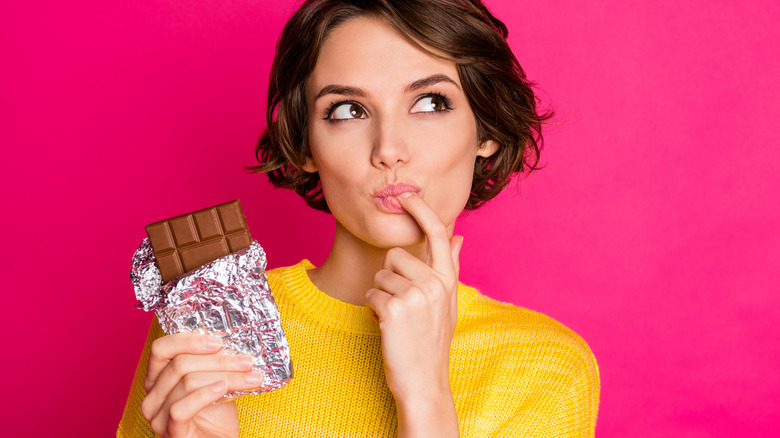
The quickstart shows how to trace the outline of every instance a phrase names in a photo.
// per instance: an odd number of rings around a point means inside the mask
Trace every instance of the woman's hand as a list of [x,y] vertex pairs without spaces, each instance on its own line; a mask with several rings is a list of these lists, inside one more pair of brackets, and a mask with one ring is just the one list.
[[261,385],[262,377],[260,373],[251,372],[252,357],[244,355],[232,355],[220,353],[221,341],[218,337],[192,333],[179,333],[156,339],[152,345],[144,386],[147,394],[142,403],[141,410],[144,416],[150,423],[155,433],[164,437],[237,437],[239,429],[238,416],[234,402],[212,404],[229,391],[254,389]]
[[366,305],[374,314],[380,325],[385,373],[388,385],[397,402],[399,415],[399,436],[458,436],[458,428],[453,399],[450,390],[448,373],[450,346],[457,320],[458,257],[462,244],[462,236],[448,237],[448,230],[439,217],[422,198],[411,193],[399,200],[404,209],[415,218],[426,236],[428,255],[426,264],[399,247],[387,251],[383,268],[374,276],[375,288],[368,290],[365,296]]

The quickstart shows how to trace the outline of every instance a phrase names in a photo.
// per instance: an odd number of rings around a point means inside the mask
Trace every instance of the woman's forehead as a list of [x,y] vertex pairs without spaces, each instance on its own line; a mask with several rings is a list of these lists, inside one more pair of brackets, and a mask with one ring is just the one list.
[[[341,84],[368,89],[405,87],[409,84],[422,78],[437,74],[449,77],[459,85],[457,68],[454,62],[432,55],[413,44],[389,24],[378,18],[361,17],[351,19],[334,29],[325,41],[321,49],[314,69],[307,82],[308,94],[332,84]],[[431,48],[434,53],[438,52]]]

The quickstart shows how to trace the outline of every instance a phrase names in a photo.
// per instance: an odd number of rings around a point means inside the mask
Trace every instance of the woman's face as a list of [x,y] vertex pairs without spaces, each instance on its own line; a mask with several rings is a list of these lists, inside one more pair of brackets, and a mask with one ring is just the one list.
[[319,173],[325,199],[336,220],[353,235],[376,247],[408,246],[420,243],[424,237],[416,221],[399,206],[396,196],[405,191],[416,191],[438,214],[451,233],[456,219],[468,200],[476,157],[495,153],[495,146],[491,141],[479,148],[475,119],[462,88],[455,64],[428,54],[417,48],[383,20],[356,17],[333,30],[321,49],[316,66],[306,84],[311,156],[303,170]]

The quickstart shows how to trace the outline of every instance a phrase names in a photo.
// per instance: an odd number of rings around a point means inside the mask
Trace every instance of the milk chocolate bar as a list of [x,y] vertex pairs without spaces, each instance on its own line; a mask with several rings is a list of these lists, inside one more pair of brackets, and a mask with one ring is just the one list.
[[168,281],[226,255],[248,247],[252,241],[239,200],[229,202],[153,223],[146,226],[146,231],[153,249],[156,260],[164,282]]

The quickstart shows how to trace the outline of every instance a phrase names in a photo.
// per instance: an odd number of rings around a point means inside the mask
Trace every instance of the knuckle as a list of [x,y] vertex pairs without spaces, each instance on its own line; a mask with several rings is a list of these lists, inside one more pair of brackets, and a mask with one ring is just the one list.
[[183,389],[185,393],[189,393],[196,389],[197,389],[196,383],[194,378],[192,375],[188,374],[183,377],[180,381],[181,388]]
[[142,415],[146,420],[151,422],[154,416],[153,408],[152,403],[149,399],[149,397],[145,397],[142,402],[140,408]]
[[421,293],[414,293],[409,295],[407,299],[410,306],[415,307],[421,307],[425,305],[427,300],[425,296]]
[[415,285],[411,285],[407,287],[405,291],[405,295],[410,299],[417,299],[423,295],[424,293],[422,289],[419,286]]
[[364,295],[364,301],[369,304],[375,305],[377,300],[376,301],[376,296],[379,291],[377,289],[373,288],[367,291]]
[[374,274],[373,278],[374,282],[381,282],[383,278],[387,278],[386,277],[389,272],[387,269],[381,269]]
[[404,252],[405,254],[405,250],[399,247],[394,247],[390,249],[389,249],[386,254],[386,258],[391,259],[395,259],[401,257]]
[[176,356],[169,362],[168,366],[169,370],[175,374],[173,375],[179,375],[184,374],[185,368],[184,361],[182,356]]
[[174,423],[180,423],[186,421],[184,408],[180,400],[177,402],[172,404],[169,410],[168,416],[169,418],[169,422]]
[[386,305],[386,311],[387,315],[391,318],[396,318],[404,314],[404,304],[401,300],[397,298],[389,299]]
[[163,355],[164,349],[162,339],[164,338],[159,338],[154,341],[153,342],[150,349],[150,358],[154,357],[155,358]]
[[427,287],[433,297],[439,298],[445,295],[445,287],[441,282],[432,280],[428,282]]
[[220,369],[227,370],[231,370],[239,367],[239,356],[237,355],[220,354],[218,357],[218,365]]

